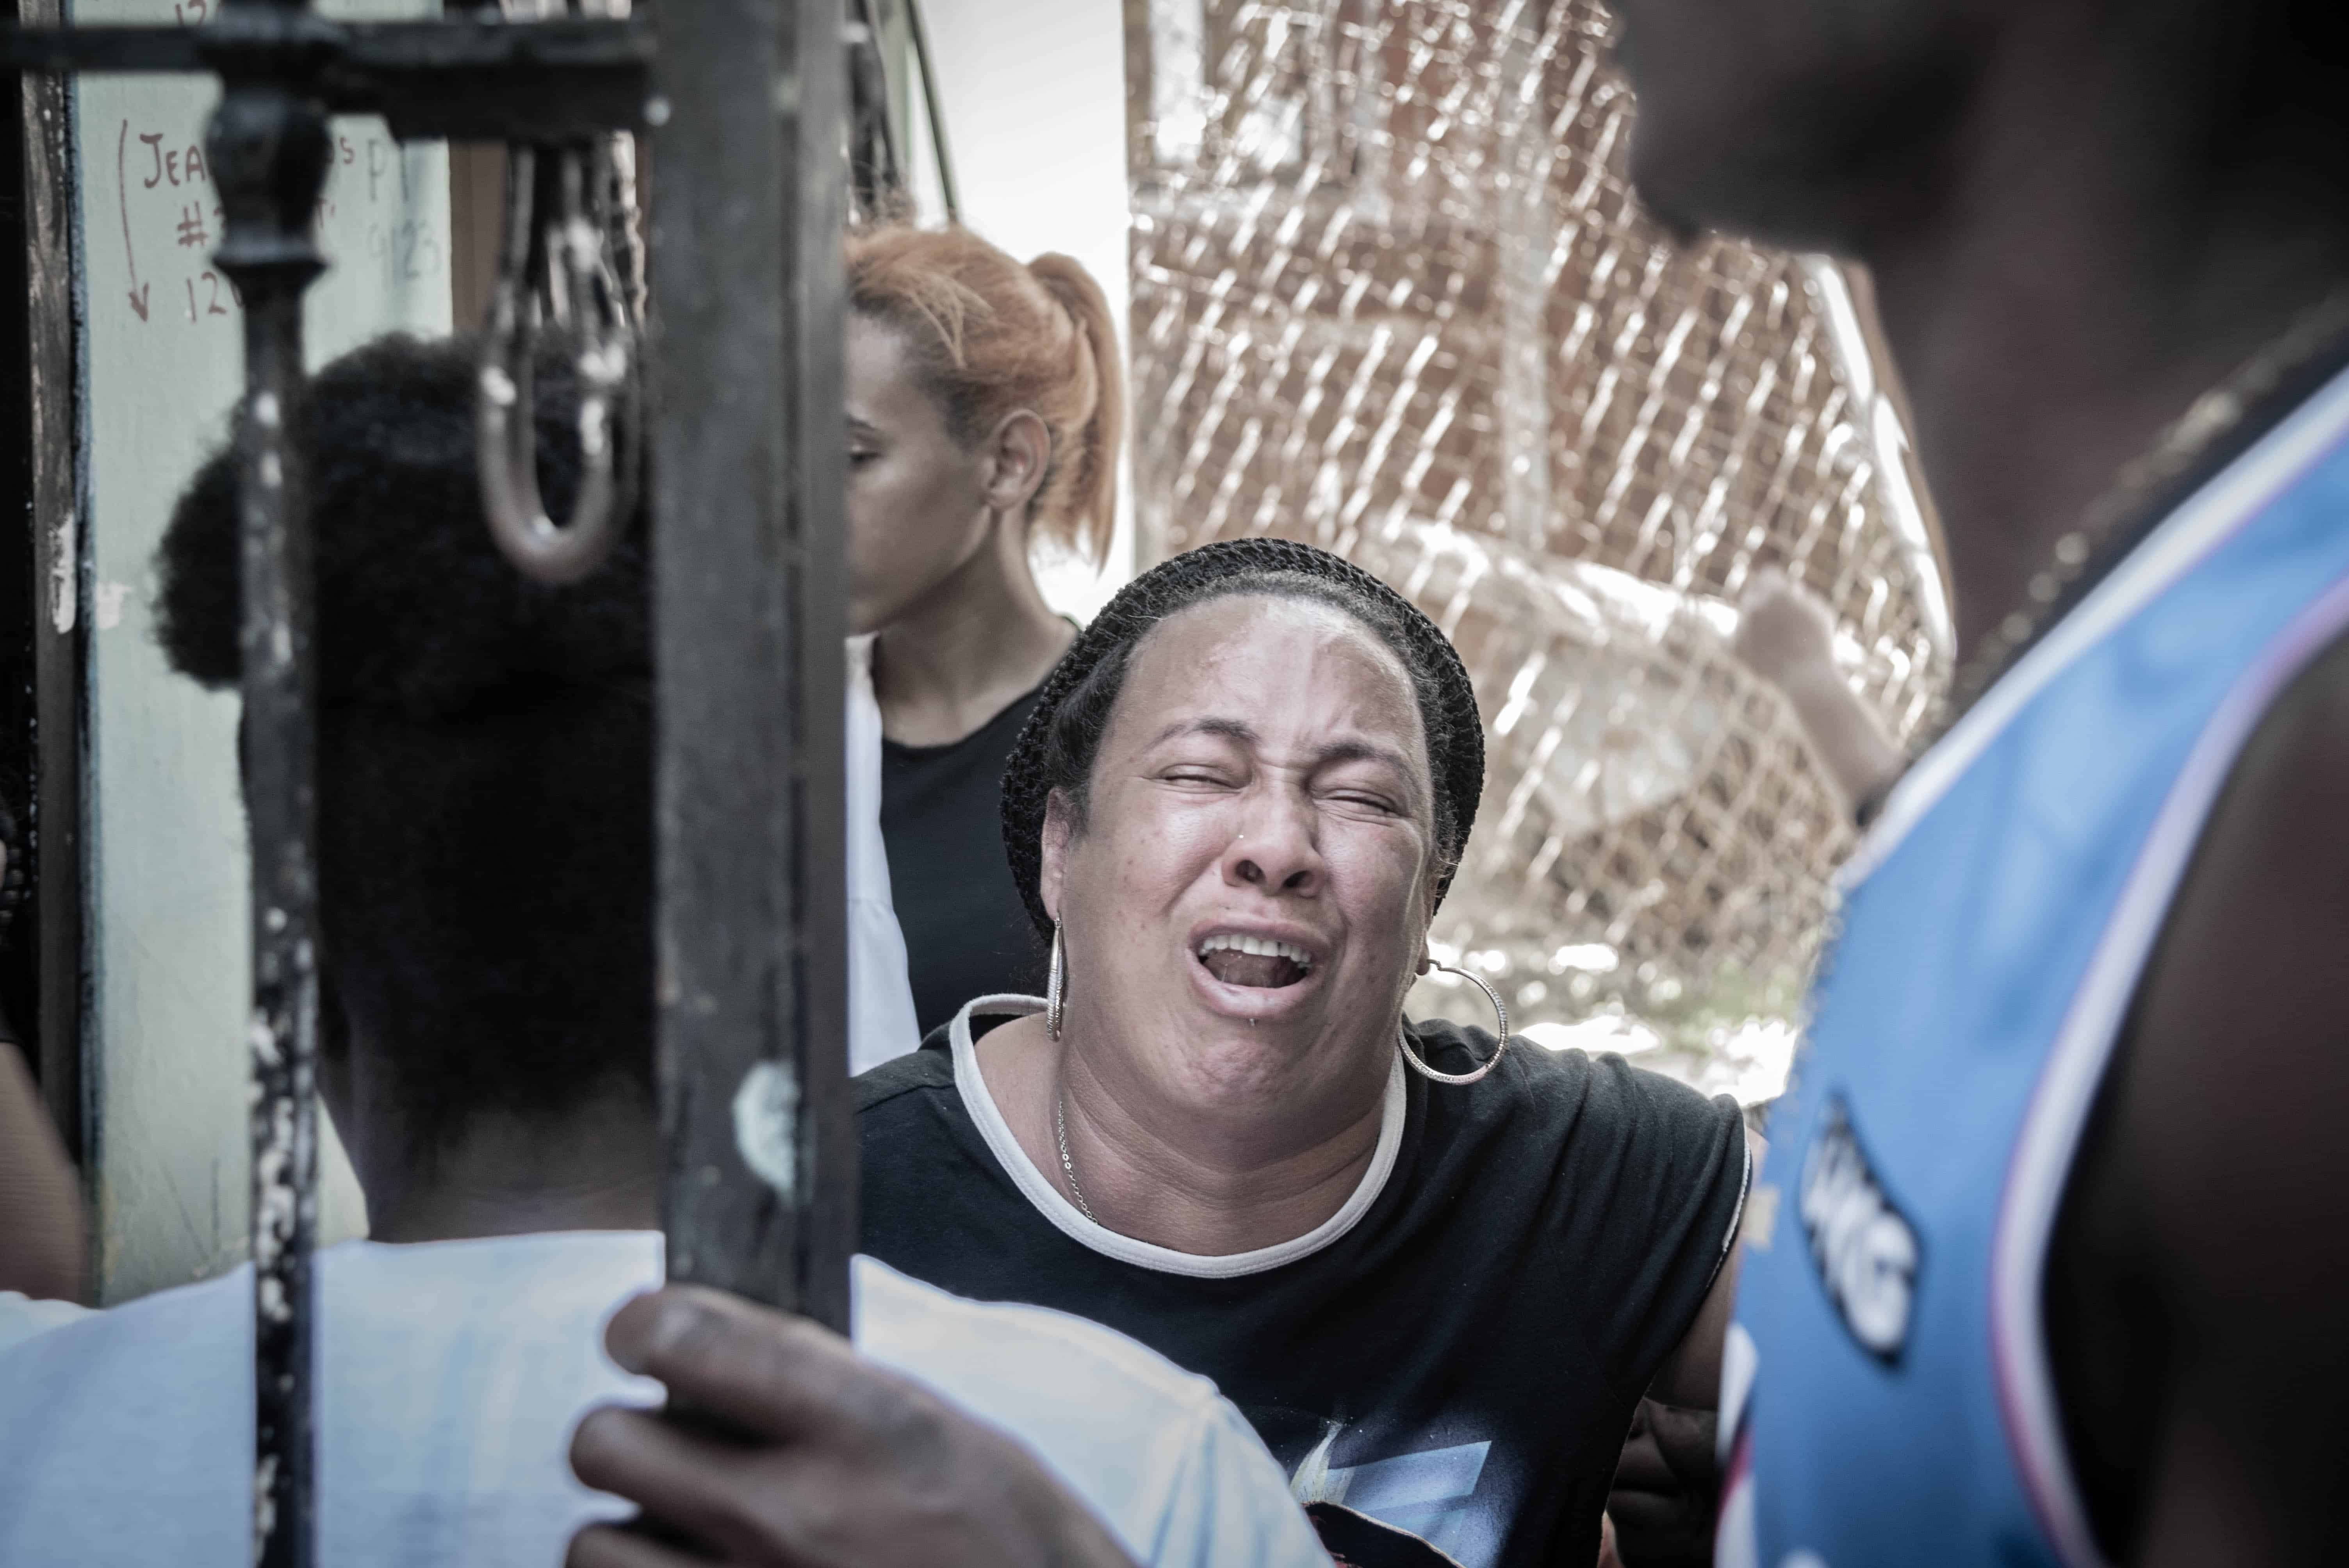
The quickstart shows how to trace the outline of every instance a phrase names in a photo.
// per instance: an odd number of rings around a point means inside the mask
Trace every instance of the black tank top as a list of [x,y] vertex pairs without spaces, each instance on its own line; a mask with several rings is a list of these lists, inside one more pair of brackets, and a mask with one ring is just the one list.
[[1034,933],[1005,856],[1000,821],[1000,778],[1019,733],[1037,701],[1040,686],[1021,696],[963,739],[933,748],[882,741],[882,822],[895,912],[906,944],[912,995],[924,1034],[949,1021],[974,996],[1010,992],[1041,994],[1048,953]]
[[[1600,1541],[1599,1517],[1635,1407],[1704,1301],[1745,1196],[1746,1143],[1738,1108],[1609,1056],[1551,1052],[1520,1039],[1487,1078],[1449,1087],[1403,1074],[1402,1123],[1385,1179],[1350,1228],[1304,1253],[1237,1276],[1176,1271],[1111,1255],[1061,1229],[992,1150],[958,1081],[950,1030],[932,1045],[858,1076],[862,1250],[905,1273],[972,1299],[1039,1304],[1110,1326],[1216,1383],[1308,1491],[1426,1539],[1469,1568],[1588,1568]],[[1493,1037],[1437,1020],[1412,1025],[1422,1055],[1450,1072],[1492,1056]]]

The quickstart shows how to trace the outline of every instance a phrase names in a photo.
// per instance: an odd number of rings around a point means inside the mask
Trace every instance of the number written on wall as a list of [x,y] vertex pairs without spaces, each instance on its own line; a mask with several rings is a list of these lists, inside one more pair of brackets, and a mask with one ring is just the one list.
[[[181,129],[158,129],[126,118],[118,120],[114,138],[120,242],[129,280],[128,303],[137,319],[152,326],[234,314],[235,291],[211,263],[223,217],[200,139]],[[440,275],[447,257],[440,225],[413,214],[413,157],[387,136],[336,129],[331,151],[331,169],[316,213],[323,226],[348,209],[364,238],[364,255],[336,255],[336,264],[369,264],[389,284],[426,283]],[[182,0],[182,20],[200,23],[211,0]],[[327,228],[330,253],[336,233],[350,234],[352,225],[337,223]]]

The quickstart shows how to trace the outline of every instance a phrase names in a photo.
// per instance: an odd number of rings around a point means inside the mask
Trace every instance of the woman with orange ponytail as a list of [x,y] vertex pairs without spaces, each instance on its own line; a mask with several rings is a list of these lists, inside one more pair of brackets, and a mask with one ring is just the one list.
[[[1048,253],[1026,264],[966,231],[887,226],[853,235],[847,244],[845,391],[851,580],[850,805],[855,1070],[912,1047],[974,995],[1041,990],[1044,962],[1002,853],[999,779],[1040,684],[1076,633],[1042,598],[1030,562],[1039,541],[1098,562],[1112,533],[1125,395],[1113,324],[1101,286],[1071,258]],[[888,913],[903,934],[906,985],[894,984]],[[870,829],[873,795],[878,794],[879,845]]]

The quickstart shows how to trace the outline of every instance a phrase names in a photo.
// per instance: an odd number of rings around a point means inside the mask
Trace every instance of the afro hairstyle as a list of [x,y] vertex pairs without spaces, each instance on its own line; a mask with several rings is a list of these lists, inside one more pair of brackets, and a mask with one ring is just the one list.
[[[420,1148],[445,1144],[478,1111],[550,1115],[616,1084],[649,1092],[652,1038],[652,729],[647,546],[641,508],[608,563],[582,583],[556,589],[524,579],[492,544],[478,494],[471,343],[387,336],[344,356],[316,376],[288,420],[297,480],[309,509],[314,570],[318,852],[329,1051],[367,1050],[386,1067],[405,1140]],[[239,676],[240,576],[233,449],[208,459],[178,502],[159,553],[159,639],[173,667],[210,687],[232,687]],[[536,433],[541,483],[552,515],[564,516],[579,484],[575,385],[559,346],[547,345],[537,367]]]

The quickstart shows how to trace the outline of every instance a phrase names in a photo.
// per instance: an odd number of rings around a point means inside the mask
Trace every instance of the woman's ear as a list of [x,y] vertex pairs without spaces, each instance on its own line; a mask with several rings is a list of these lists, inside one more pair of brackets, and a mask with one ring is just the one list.
[[1439,903],[1439,876],[1432,871],[1423,878],[1420,892],[1419,932],[1416,942],[1415,975],[1425,975],[1433,965],[1430,939],[1433,917]]
[[1023,512],[1041,488],[1051,459],[1051,439],[1049,428],[1037,413],[1022,408],[1005,416],[989,437],[985,452],[987,468],[983,488],[989,505],[1000,512],[1014,513]]
[[1049,915],[1060,919],[1067,850],[1073,834],[1073,810],[1064,790],[1055,788],[1048,796],[1045,818],[1040,838],[1040,895]]

